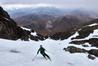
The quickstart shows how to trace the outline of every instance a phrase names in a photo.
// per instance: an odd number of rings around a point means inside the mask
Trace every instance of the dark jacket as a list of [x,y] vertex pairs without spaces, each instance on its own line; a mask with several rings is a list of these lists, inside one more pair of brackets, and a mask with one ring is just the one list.
[[43,54],[45,53],[45,49],[42,47],[41,46],[37,52],[38,55],[39,51],[42,55]]

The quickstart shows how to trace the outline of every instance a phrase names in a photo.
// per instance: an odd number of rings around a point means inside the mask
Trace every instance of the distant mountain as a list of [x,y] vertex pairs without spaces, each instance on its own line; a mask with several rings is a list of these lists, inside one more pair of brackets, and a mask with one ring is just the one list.
[[18,16],[22,16],[24,13],[24,15],[31,14],[46,14],[56,16],[60,15],[64,15],[65,11],[64,10],[60,8],[52,7],[48,6],[50,7],[46,6],[48,7],[34,7],[36,8],[32,7],[22,8],[14,7],[16,8],[12,7],[14,8],[8,8],[6,9],[13,18],[14,16],[14,18]]
[[[23,30],[25,29],[19,27],[6,11],[1,7],[0,10],[0,38],[11,39],[16,40],[18,39],[27,40],[31,39],[36,41],[40,40],[44,40],[48,38],[49,36],[52,39],[59,40],[59,39],[63,40],[66,39],[72,35],[77,31],[78,31],[79,35],[80,36],[76,36],[76,37],[72,39],[79,38],[83,37],[82,38],[86,37],[91,33],[92,33],[93,30],[98,29],[98,27],[97,27],[98,25],[95,26],[94,27],[89,24],[98,23],[98,19],[95,19],[90,16],[86,15],[82,13],[74,14],[75,15],[71,14],[73,15],[70,14],[62,16],[55,17],[50,15],[42,14],[33,14],[24,16],[23,15],[21,19],[19,18],[18,17],[19,21],[23,19],[24,21],[20,21],[23,23],[23,26],[29,28],[33,30],[30,31],[26,30]],[[32,32],[34,31],[36,32],[36,36],[33,36],[31,32],[32,31]],[[28,20],[26,21],[24,20]]]
[[63,16],[61,15],[65,16],[63,15],[74,14],[83,14],[96,18],[94,17],[98,17],[98,13],[90,11],[83,9],[70,9],[60,8],[52,6],[48,6],[44,7],[46,6],[42,7],[44,6],[34,7],[30,6],[32,7],[20,7],[22,8],[15,6],[17,7],[11,7],[7,8],[6,6],[5,10],[7,10],[10,15],[15,18],[15,17],[22,16],[24,15],[22,14],[26,15],[31,14],[46,14],[54,16]]
[[[12,18],[16,21],[19,26],[24,26],[24,27],[32,29],[43,35],[46,35],[51,34],[51,35],[57,32],[65,32],[71,29],[75,29],[81,27],[81,26],[86,24],[90,21],[97,18],[97,14],[93,12],[88,11],[80,9],[65,9],[49,6],[43,6],[45,7],[41,6],[37,6],[39,7],[25,7],[17,8],[19,7],[8,8],[7,10],[10,14]],[[47,30],[47,25],[50,20],[52,28],[48,28]]]

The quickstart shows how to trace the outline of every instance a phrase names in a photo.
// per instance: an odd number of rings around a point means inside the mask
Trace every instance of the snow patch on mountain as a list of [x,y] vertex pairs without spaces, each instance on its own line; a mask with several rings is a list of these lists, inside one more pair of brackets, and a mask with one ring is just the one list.
[[94,24],[87,25],[91,27],[91,26],[95,26],[98,25],[98,23],[94,23]]

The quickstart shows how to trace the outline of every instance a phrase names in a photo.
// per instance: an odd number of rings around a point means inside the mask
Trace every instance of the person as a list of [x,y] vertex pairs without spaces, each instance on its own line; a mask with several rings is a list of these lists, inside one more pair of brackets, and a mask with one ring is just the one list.
[[45,53],[46,49],[41,46],[43,45],[40,45],[40,47],[38,51],[37,52],[38,55],[40,51],[40,55],[41,53],[42,55],[45,59],[49,58],[47,59],[51,60],[49,56]]

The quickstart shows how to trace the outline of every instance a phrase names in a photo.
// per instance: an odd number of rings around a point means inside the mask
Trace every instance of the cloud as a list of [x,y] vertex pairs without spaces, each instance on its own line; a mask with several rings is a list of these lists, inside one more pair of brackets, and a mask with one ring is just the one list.
[[0,0],[0,4],[47,4],[56,5],[67,8],[71,7],[76,8],[74,7],[80,8],[93,9],[98,10],[98,8],[95,6],[98,6],[98,0]]

